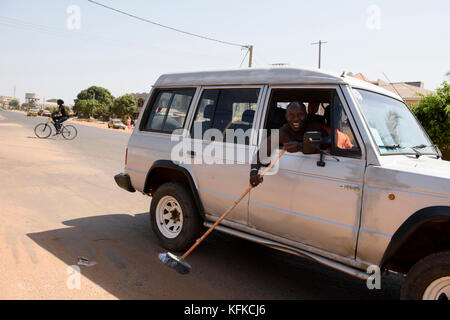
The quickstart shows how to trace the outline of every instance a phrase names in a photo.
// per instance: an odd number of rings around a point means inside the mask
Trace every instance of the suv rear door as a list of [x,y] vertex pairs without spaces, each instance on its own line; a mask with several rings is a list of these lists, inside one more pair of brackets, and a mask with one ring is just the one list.
[[[249,184],[248,180],[250,163],[249,146],[252,137],[256,111],[263,95],[264,86],[243,86],[236,87],[226,86],[224,87],[203,87],[197,105],[190,128],[192,140],[192,149],[185,151],[193,157],[193,163],[188,166],[194,174],[198,187],[199,194],[206,214],[218,217],[222,215],[245,190]],[[248,196],[237,206],[226,219],[247,226],[248,216]],[[229,135],[233,132],[237,133],[236,139]]]

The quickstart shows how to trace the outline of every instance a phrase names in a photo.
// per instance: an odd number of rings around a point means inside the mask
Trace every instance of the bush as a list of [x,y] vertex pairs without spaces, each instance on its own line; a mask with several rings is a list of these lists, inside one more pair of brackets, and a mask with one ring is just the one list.
[[132,115],[136,110],[137,106],[137,102],[135,98],[131,95],[130,94],[126,94],[122,96],[115,99],[111,107],[111,113],[118,117],[122,118],[124,121],[127,117]]
[[412,110],[434,143],[438,146],[442,153],[445,160],[450,160],[450,86],[445,80],[438,89],[437,87],[436,93],[423,96],[423,99],[416,105],[411,106]]

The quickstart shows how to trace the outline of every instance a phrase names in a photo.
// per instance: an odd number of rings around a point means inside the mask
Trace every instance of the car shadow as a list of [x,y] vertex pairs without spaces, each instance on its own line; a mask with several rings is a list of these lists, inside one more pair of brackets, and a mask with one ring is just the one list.
[[27,234],[33,241],[68,265],[77,265],[79,257],[86,259],[91,266],[80,265],[82,275],[119,299],[398,299],[401,282],[398,277],[391,276],[382,278],[382,290],[368,290],[365,281],[357,279],[317,263],[218,232],[213,232],[187,259],[193,268],[189,275],[181,275],[161,263],[157,257],[158,253],[168,251],[160,247],[155,236],[151,231],[148,213],[134,214],[115,214],[94,216],[64,221],[65,228]]

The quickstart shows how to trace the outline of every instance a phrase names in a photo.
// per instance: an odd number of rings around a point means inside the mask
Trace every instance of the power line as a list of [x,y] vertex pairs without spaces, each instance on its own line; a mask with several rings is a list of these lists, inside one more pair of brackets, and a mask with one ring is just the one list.
[[245,60],[249,52],[249,50],[247,50],[245,55],[241,63],[239,68],[241,68],[243,63]]
[[244,45],[231,42],[229,42],[208,37],[181,30],[179,29],[164,25],[147,19],[143,18],[137,16],[105,5],[92,0],[87,0],[90,2],[97,5],[128,16],[145,22],[149,23],[174,31],[192,36],[207,40],[216,42],[233,46],[236,46],[249,49],[250,45]]

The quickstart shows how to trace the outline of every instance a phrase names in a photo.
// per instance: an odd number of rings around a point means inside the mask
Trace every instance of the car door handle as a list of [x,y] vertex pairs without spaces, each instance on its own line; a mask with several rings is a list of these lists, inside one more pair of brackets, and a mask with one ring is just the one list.
[[195,157],[196,153],[193,151],[188,151],[185,153],[191,157]]

